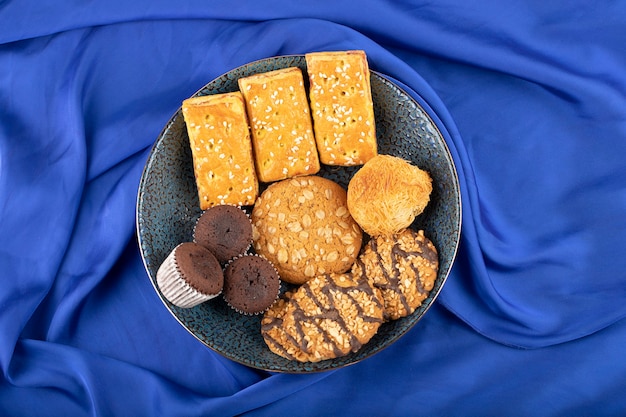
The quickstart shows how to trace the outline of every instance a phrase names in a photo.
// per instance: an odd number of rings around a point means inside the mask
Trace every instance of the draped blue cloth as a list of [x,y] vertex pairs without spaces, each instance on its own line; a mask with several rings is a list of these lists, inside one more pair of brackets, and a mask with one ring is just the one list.
[[[0,414],[8,416],[288,416],[444,416],[607,416],[626,415],[626,178],[626,1],[536,1],[385,0],[292,2],[284,0],[88,2],[0,0]],[[379,354],[344,369],[308,375],[274,374],[245,367],[219,356],[192,337],[165,309],[145,273],[136,239],[135,206],[139,180],[149,152],[163,126],[185,98],[222,73],[253,60],[277,55],[364,48],[373,69],[391,76],[433,113],[443,132],[459,173],[463,203],[463,230],[457,260],[437,302],[411,331]]]

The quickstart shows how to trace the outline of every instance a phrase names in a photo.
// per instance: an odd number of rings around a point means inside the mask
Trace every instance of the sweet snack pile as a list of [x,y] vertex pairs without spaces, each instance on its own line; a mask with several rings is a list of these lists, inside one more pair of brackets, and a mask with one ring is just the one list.
[[[250,259],[246,256],[252,242],[252,227],[249,217],[241,207],[219,204],[206,209],[197,220],[193,232],[193,241],[180,243],[171,251],[157,271],[157,285],[164,297],[173,304],[182,308],[192,308],[221,294],[228,304],[238,311],[247,314],[257,314],[265,310],[275,301],[280,289],[280,277],[271,263],[264,258]],[[252,293],[256,294],[247,301],[248,296]],[[253,265],[241,268],[245,264]]]
[[262,322],[262,335],[271,351],[290,360],[314,362],[336,358],[356,351],[374,335],[382,323],[408,316],[418,308],[433,287],[438,268],[437,252],[433,244],[424,235],[423,231],[416,232],[410,229],[406,229],[396,235],[372,237],[349,273],[318,275],[295,290],[287,293],[265,313]]
[[354,175],[350,181],[347,193],[347,204],[353,217],[365,232],[373,236],[380,235],[392,235],[410,226],[417,215],[421,214],[429,202],[432,189],[432,181],[430,175],[425,171],[401,158],[389,155],[377,155],[364,164]]
[[237,92],[195,97],[184,100],[182,106],[182,113],[187,126],[200,205],[202,210],[218,204],[232,204],[241,206],[253,204],[258,194],[258,182],[254,164],[246,113],[242,94]]
[[[221,293],[225,302],[241,314],[262,314],[260,332],[270,351],[289,360],[312,362],[331,359],[357,351],[375,335],[383,323],[411,315],[428,296],[434,285],[439,265],[437,249],[421,230],[415,231],[409,227],[430,201],[433,181],[428,173],[401,158],[378,153],[368,61],[363,51],[313,52],[305,55],[309,88],[305,89],[305,79],[300,68],[287,68],[239,78],[239,92],[185,99],[182,107],[189,137],[202,215],[194,226],[194,242],[179,245],[165,261],[156,275],[164,296],[180,307],[194,306]],[[339,167],[359,166],[345,190],[340,184],[316,174],[323,165]],[[181,246],[196,255],[191,267],[183,261]],[[223,283],[211,288],[201,287],[195,280]],[[281,281],[289,285],[280,297]],[[178,302],[180,292],[185,302]]]
[[251,214],[255,251],[273,262],[284,281],[295,284],[302,284],[315,276],[327,273],[343,273],[350,269],[356,259],[362,243],[362,231],[350,215],[346,203],[346,192],[338,183],[316,175],[289,179],[273,183],[259,197]]
[[238,78],[239,91],[205,96],[192,97],[183,101],[182,110],[190,143],[200,204],[203,210],[215,204],[253,205],[258,195],[259,181],[267,183],[294,177],[315,174],[320,170],[320,162],[327,165],[346,166],[362,165],[378,154],[369,68],[365,51],[312,52],[305,55],[309,92],[305,90],[303,73],[298,67],[291,67]]

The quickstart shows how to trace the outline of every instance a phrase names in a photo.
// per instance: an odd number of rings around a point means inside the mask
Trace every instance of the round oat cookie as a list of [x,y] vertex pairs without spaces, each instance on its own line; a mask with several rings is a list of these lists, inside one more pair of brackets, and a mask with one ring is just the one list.
[[348,271],[354,263],[361,247],[363,235],[361,229],[348,212],[346,200],[346,191],[337,183],[319,176],[312,175],[283,180],[272,184],[259,196],[251,213],[253,229],[253,246],[256,252],[271,261],[278,270],[282,280],[295,284],[301,284],[318,275],[329,273],[342,273]]
[[344,356],[351,352],[356,352],[374,336],[383,322],[383,307],[380,291],[372,286],[364,279],[356,279],[351,273],[320,275],[308,281],[296,290],[289,293],[266,312],[262,320],[262,334],[266,343],[271,351],[288,359],[303,362],[315,362]]
[[430,240],[426,238],[422,230],[416,232],[410,229],[405,229],[397,234],[390,236],[379,236],[371,239],[355,263],[351,271],[356,276],[366,276],[370,283],[381,290],[383,299],[385,312],[384,316],[386,321],[393,320],[410,315],[417,309],[433,287],[438,272],[438,256],[436,248]]

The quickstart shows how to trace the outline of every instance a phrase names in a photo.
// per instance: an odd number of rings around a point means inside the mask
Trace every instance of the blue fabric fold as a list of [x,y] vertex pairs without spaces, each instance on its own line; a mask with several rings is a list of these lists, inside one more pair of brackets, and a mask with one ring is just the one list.
[[[626,413],[626,362],[620,357],[626,338],[626,162],[626,5],[622,2],[499,2],[423,1],[307,2],[149,2],[141,0],[128,4],[116,1],[96,3],[0,1],[0,279],[0,409],[3,415],[139,415],[620,415]],[[391,77],[429,112],[446,140],[458,172],[463,202],[462,238],[455,264],[438,300],[419,324],[392,346],[362,362],[337,371],[308,375],[273,374],[236,364],[207,349],[177,323],[161,303],[144,270],[135,236],[135,205],[140,175],[154,140],[181,102],[215,77],[242,64],[271,56],[346,49],[365,49],[372,69]]]

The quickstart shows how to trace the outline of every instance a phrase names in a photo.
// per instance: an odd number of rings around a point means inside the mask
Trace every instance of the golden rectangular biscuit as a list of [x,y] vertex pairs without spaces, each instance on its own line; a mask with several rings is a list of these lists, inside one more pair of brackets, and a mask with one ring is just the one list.
[[324,52],[307,53],[305,57],[310,84],[309,95],[316,139],[320,159],[323,164],[346,166],[363,164],[373,157],[377,155],[377,147],[373,103],[370,82],[370,74],[365,51],[356,50],[354,51]]
[[245,98],[247,111],[252,134],[252,140],[258,177],[261,182],[270,182],[301,175],[309,175],[317,173],[320,167],[306,92],[304,87],[302,71],[296,66],[245,77],[238,80],[240,90]]
[[202,210],[218,204],[253,205],[258,195],[258,181],[255,170],[248,124],[243,97],[240,91],[206,96],[193,97],[183,101],[182,110],[188,133],[192,154],[194,171],[200,204]]

